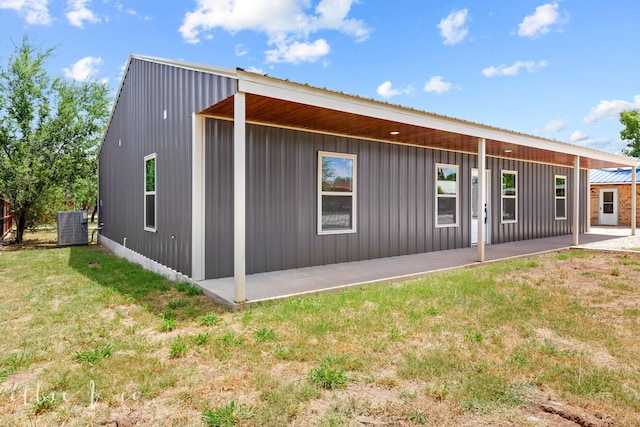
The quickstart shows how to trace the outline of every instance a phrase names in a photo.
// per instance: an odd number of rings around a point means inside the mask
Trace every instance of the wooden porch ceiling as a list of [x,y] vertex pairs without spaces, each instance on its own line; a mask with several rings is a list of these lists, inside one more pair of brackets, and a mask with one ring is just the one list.
[[[247,93],[246,98],[246,122],[312,131],[400,144],[407,144],[431,148],[477,154],[478,137],[376,118]],[[511,135],[522,137],[520,134],[504,131],[505,141],[486,139],[486,156],[515,159],[573,167],[574,155],[539,148],[529,145],[516,144],[505,140]],[[201,112],[204,114],[233,120],[234,110],[233,97],[229,97]],[[581,156],[580,167],[589,169],[626,166],[597,158]]]

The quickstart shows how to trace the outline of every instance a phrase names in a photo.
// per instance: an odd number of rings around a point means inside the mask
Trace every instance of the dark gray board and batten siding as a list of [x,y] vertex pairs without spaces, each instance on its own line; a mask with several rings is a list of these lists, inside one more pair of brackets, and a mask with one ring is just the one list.
[[[491,242],[496,244],[524,240],[572,234],[574,172],[572,168],[489,157],[487,161],[487,169],[491,170],[492,215],[490,216],[491,224]],[[518,222],[501,224],[501,202],[500,198],[501,184],[501,174],[503,170],[516,170],[518,174]],[[555,220],[555,175],[566,175],[567,183],[566,193],[567,209],[566,219]],[[580,170],[580,177],[581,182],[579,232],[585,232],[588,216],[588,192],[587,187],[588,171]]]
[[[249,124],[247,130],[247,273],[253,273],[451,249],[470,246],[470,173],[477,160],[475,155],[443,151]],[[134,58],[127,71],[99,157],[102,234],[114,241],[137,252],[186,275],[191,274],[191,185],[192,115],[234,94],[237,89],[236,79]],[[487,166],[491,171],[491,243],[498,243],[571,233],[573,171],[569,168],[488,157]],[[206,279],[233,276],[233,122],[208,118],[205,122],[206,155],[205,199]],[[358,156],[357,233],[319,236],[316,232],[317,204],[317,151],[352,153]],[[459,226],[447,228],[435,228],[435,163],[460,165]],[[144,155],[157,154],[157,233],[144,231]],[[518,170],[518,220],[516,224],[500,224],[500,173],[501,169]],[[554,174],[567,175],[567,220],[554,220]],[[581,232],[586,227],[588,199],[581,197]],[[587,172],[581,171],[582,188],[586,188]]]
[[[467,247],[470,243],[470,195],[471,169],[476,167],[477,155],[443,151],[249,124],[247,128],[247,193],[246,268],[248,274]],[[491,242],[497,243],[567,234],[571,234],[571,198],[573,171],[567,168],[488,157],[487,166],[491,171]],[[206,278],[228,277],[233,275],[233,122],[207,118],[206,123]],[[357,154],[357,233],[336,235],[317,235],[317,151]],[[435,168],[437,163],[458,165],[460,174],[459,223],[457,227],[435,228]],[[514,224],[500,224],[500,170],[518,170],[518,222]],[[554,220],[555,197],[554,178],[555,174],[568,176],[567,220]],[[582,201],[581,231],[586,224],[586,201]],[[586,171],[581,171],[582,186],[586,185]]]
[[[237,80],[230,78],[150,61],[133,57],[127,70],[99,156],[100,186],[100,222],[105,224],[101,234],[122,245],[125,239],[128,248],[186,275],[191,275],[192,230],[191,226],[192,186],[192,113],[200,111],[234,94],[237,89]],[[157,221],[155,233],[144,230],[144,156],[156,153],[156,182]]]

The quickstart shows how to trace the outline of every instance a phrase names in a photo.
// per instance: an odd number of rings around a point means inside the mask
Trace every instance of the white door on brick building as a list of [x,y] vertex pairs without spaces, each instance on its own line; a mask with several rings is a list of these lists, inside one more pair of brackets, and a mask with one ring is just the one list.
[[601,188],[599,194],[599,225],[618,225],[618,192],[617,188]]

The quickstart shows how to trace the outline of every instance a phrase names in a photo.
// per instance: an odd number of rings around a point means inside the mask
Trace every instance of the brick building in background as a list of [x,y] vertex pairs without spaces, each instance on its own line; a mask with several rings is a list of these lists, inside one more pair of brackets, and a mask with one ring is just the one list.
[[[596,169],[590,171],[590,225],[597,225],[630,226],[631,222],[631,190],[632,170],[629,168],[620,168],[616,169]],[[640,204],[636,202],[636,220],[640,219]],[[640,202],[640,186],[637,186],[636,193],[636,200]],[[636,172],[640,174],[640,167]]]

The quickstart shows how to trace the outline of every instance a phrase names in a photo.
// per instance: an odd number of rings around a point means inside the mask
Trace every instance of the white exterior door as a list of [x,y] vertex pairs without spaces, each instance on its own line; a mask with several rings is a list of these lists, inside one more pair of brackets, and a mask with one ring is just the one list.
[[[478,176],[478,169],[472,169],[471,178],[471,244],[474,245],[478,243],[478,237],[479,217],[477,207],[479,195]],[[486,196],[485,203],[485,212],[484,235],[486,244],[490,243],[489,232],[489,215],[490,211],[489,207],[490,197],[490,171],[487,169],[485,180],[485,192]]]
[[601,188],[599,194],[599,225],[618,225],[618,192],[617,188]]

